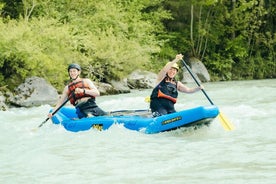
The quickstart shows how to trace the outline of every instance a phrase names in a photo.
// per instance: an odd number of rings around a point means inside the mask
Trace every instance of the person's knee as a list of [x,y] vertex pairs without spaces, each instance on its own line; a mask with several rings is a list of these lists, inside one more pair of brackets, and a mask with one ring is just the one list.
[[107,113],[98,107],[97,107],[92,110],[92,114],[95,116],[102,116],[107,115]]

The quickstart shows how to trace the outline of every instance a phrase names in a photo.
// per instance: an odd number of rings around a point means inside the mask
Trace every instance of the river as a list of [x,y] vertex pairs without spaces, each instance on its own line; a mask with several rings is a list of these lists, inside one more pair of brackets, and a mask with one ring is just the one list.
[[[75,133],[66,131],[62,126],[52,124],[50,120],[34,132],[33,129],[46,119],[46,115],[51,107],[47,105],[30,108],[12,108],[7,111],[0,111],[0,183],[11,184],[23,183],[28,184],[38,183],[43,184],[82,184],[91,183],[95,184],[116,183],[124,184],[133,183],[142,183],[157,184],[161,183],[214,184],[276,184],[276,178],[276,86],[276,79],[266,80],[238,81],[208,83],[204,84],[206,92],[211,99],[236,127],[234,131],[224,131],[217,117],[209,127],[205,127],[195,130],[182,128],[175,131],[155,134],[149,134],[128,130],[119,125],[115,125],[106,131],[98,131],[94,130]],[[97,98],[97,104],[105,110],[143,109],[148,108],[148,104],[143,99],[150,94],[150,89],[140,91],[133,91],[129,94],[102,96]],[[200,105],[206,105],[210,103],[202,93],[198,92],[194,94],[180,94],[176,106],[177,110]]]

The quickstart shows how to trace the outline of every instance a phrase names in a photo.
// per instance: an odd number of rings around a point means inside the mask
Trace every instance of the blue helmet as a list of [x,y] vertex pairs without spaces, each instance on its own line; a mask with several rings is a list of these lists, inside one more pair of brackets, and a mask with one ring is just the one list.
[[81,69],[80,65],[75,63],[73,63],[69,65],[68,68],[68,73],[70,69],[74,68],[80,71]]

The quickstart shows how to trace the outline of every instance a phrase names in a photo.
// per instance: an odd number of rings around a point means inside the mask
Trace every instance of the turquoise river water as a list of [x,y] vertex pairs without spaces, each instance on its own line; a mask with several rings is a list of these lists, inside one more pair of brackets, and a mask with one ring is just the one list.
[[[175,131],[149,135],[139,132],[128,130],[119,125],[115,125],[106,131],[99,131],[93,130],[75,133],[66,131],[62,126],[53,124],[49,121],[36,131],[32,130],[46,119],[46,115],[51,107],[47,105],[30,108],[12,108],[7,111],[0,111],[0,183],[7,184],[15,184],[20,183],[29,184],[82,184],[91,183],[96,184],[117,183],[121,184],[136,183],[146,183],[153,184],[166,183],[173,184],[177,183],[200,184],[276,184],[276,79],[268,80],[239,81],[208,83],[204,84],[206,92],[211,99],[236,127],[235,131],[224,131],[217,117],[210,126],[195,130],[182,128]],[[120,95],[104,96],[97,98],[98,105],[108,111],[130,109],[143,109],[148,108],[148,104],[143,99],[150,94],[150,90],[142,90]],[[179,110],[200,105],[209,105],[208,101],[202,92],[192,94],[180,94],[175,108]]]

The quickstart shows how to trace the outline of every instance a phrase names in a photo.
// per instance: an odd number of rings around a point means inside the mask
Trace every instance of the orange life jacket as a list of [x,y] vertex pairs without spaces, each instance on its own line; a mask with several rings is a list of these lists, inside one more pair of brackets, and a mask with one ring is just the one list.
[[171,96],[164,94],[159,88],[157,96],[159,98],[165,98],[173,102],[174,103],[176,103],[177,100],[178,99]]
[[77,94],[74,93],[75,89],[78,88],[85,89],[89,89],[87,90],[91,89],[87,83],[82,79],[81,80],[77,82],[73,82],[69,83],[68,88],[68,96],[70,95],[74,95],[70,98],[70,102],[72,105],[76,105],[76,101],[79,99],[83,98],[84,97],[88,97],[95,98],[94,96],[86,94],[81,93]]

